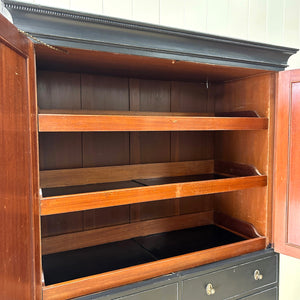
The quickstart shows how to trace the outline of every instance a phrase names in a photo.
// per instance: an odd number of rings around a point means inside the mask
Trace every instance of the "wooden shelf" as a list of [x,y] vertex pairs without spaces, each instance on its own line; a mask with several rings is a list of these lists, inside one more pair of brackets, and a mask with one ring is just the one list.
[[267,185],[267,176],[262,175],[253,167],[241,164],[221,162],[210,161],[186,162],[132,165],[126,166],[92,168],[84,169],[41,171],[41,185],[43,197],[41,199],[41,215],[48,215],[115,206],[153,201],[232,191],[264,186]]
[[[152,229],[147,231],[137,230],[140,225],[136,225],[132,236],[128,240],[125,231],[125,239],[120,240],[120,236],[124,235],[124,225],[116,226],[108,228],[113,232],[120,232],[115,235],[116,240],[102,243],[92,247],[64,252],[56,251],[57,252],[43,256],[43,266],[46,284],[43,288],[43,299],[52,299],[71,298],[127,284],[205,264],[218,260],[225,259],[263,249],[266,243],[266,239],[258,234],[252,225],[227,216],[223,214],[207,212],[192,215],[192,223],[185,224],[183,219],[188,219],[189,215],[148,221],[142,222],[140,228],[145,228],[150,221]],[[181,227],[174,227],[177,217]],[[161,224],[174,224],[165,229]],[[75,263],[72,254],[77,254]],[[89,232],[83,233],[89,235]]]
[[268,119],[255,116],[252,115],[248,116],[243,113],[224,114],[224,116],[217,116],[210,114],[176,113],[128,112],[96,111],[64,111],[51,110],[47,111],[40,111],[39,116],[39,132],[82,132],[105,131],[189,131],[220,130],[260,130],[268,128]]

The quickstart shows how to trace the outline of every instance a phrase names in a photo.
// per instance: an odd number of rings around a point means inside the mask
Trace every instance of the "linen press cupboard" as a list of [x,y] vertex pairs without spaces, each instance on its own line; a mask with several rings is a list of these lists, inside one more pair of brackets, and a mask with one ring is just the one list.
[[[125,293],[124,299],[151,299],[167,295],[172,299],[193,299],[194,290],[200,289],[197,298],[220,299],[228,297],[251,299],[273,299],[277,297],[276,265],[278,256],[266,248],[300,258],[299,209],[299,125],[296,121],[299,113],[300,71],[279,71],[285,69],[287,59],[296,49],[267,45],[140,23],[53,9],[10,1],[4,1],[18,29],[1,16],[0,22],[1,80],[1,237],[1,299],[68,299],[104,291],[98,296],[115,300],[120,290],[104,292],[115,287],[138,289],[137,295]],[[214,286],[204,280],[207,272],[228,278],[228,282]],[[153,294],[147,296],[148,284]],[[239,289],[230,285],[239,282]]]

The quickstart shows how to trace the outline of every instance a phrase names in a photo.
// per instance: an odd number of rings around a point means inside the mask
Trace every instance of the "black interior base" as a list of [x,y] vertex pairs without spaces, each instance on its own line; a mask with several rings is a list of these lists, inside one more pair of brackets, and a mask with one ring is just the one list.
[[78,278],[106,272],[170,257],[193,252],[207,249],[244,240],[242,237],[215,225],[207,225],[198,227],[151,235],[92,247],[52,254],[43,256],[43,268],[46,285],[53,284]]

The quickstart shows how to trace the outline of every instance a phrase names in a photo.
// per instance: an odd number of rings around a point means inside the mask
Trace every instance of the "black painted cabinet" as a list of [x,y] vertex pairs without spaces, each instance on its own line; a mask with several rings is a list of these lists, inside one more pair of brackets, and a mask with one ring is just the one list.
[[[271,249],[263,250],[240,256],[239,255],[266,248],[273,243],[271,226],[272,164],[273,127],[269,125],[269,131],[256,132],[245,141],[238,131],[235,136],[225,132],[227,127],[217,127],[222,132],[214,132],[211,126],[202,136],[205,140],[194,157],[206,147],[212,154],[204,159],[218,158],[238,162],[246,162],[257,167],[256,162],[260,165],[260,157],[265,156],[265,163],[259,169],[269,168],[262,176],[270,176],[268,189],[264,188],[267,183],[266,178],[253,186],[260,189],[258,193],[236,194],[230,199],[220,197],[205,199],[210,201],[209,209],[196,203],[176,199],[194,195],[219,194],[223,192],[234,191],[236,189],[206,190],[193,193],[181,194],[181,187],[173,197],[163,189],[163,195],[146,200],[146,191],[139,201],[129,200],[120,203],[110,202],[104,205],[98,199],[94,202],[89,198],[90,207],[78,195],[73,197],[81,204],[77,207],[66,197],[61,208],[53,199],[46,199],[47,195],[42,191],[38,200],[38,177],[35,190],[36,201],[34,203],[36,228],[34,232],[36,261],[32,265],[32,276],[37,278],[35,283],[28,281],[27,285],[37,299],[64,299],[93,300],[154,300],[159,299],[166,300],[227,299],[278,300],[278,256]],[[73,110],[76,105],[73,99],[81,99],[83,82],[92,82],[91,95],[97,87],[92,86],[100,78],[114,87],[109,90],[118,95],[124,86],[129,109],[133,108],[144,109],[135,95],[140,94],[143,86],[148,94],[148,87],[155,86],[159,80],[164,95],[169,99],[169,94],[179,94],[182,88],[188,96],[189,87],[194,87],[197,81],[197,89],[191,94],[199,105],[199,95],[204,95],[202,100],[204,108],[199,108],[199,112],[210,115],[210,106],[213,102],[214,110],[213,115],[234,118],[236,111],[243,107],[248,108],[244,113],[249,117],[253,117],[252,99],[255,99],[257,103],[254,108],[262,111],[263,118],[269,117],[268,124],[274,123],[274,108],[277,71],[283,70],[290,55],[296,52],[296,49],[258,44],[167,28],[160,28],[146,24],[129,22],[110,18],[56,11],[55,9],[43,8],[6,0],[6,5],[13,13],[15,25],[31,35],[43,40],[43,45],[35,44],[38,88],[45,76],[54,86],[62,84],[60,78],[64,78],[64,88],[57,88],[59,96],[72,80],[72,88],[79,88],[76,97],[70,97]],[[215,220],[219,221],[222,217],[221,212],[228,213],[229,217],[217,225],[225,227],[228,222],[233,224],[231,232],[237,232],[245,241],[231,248],[217,248],[215,244],[211,245],[210,252],[200,253],[199,249],[189,249],[183,253],[192,252],[194,256],[182,257],[182,252],[175,252],[174,243],[168,243],[167,252],[162,246],[156,254],[151,245],[158,245],[159,238],[149,245],[150,235],[161,233],[161,226],[156,215],[148,219],[142,219],[141,208],[127,209],[125,205],[161,200],[169,200],[174,197],[174,212],[160,216],[161,219],[168,218],[168,225],[166,231],[185,229],[186,223],[198,221],[199,213],[205,222],[201,226],[214,224]],[[122,239],[126,240],[133,237],[125,237],[125,232],[131,232],[137,222],[141,224],[134,236],[134,247],[138,247],[141,252],[148,251],[145,259],[125,266],[121,265],[111,270],[112,264],[97,250],[97,255],[109,266],[105,270],[98,270],[100,263],[94,259],[88,263],[84,260],[80,261],[73,254],[69,262],[65,257],[67,250],[73,251],[95,247],[99,244],[119,243],[119,233],[110,241],[112,231],[106,228],[125,224],[130,230],[121,228]],[[129,152],[128,159],[131,164],[149,163],[140,158],[140,146],[144,141],[139,135],[140,127],[135,127],[125,134],[124,143]],[[125,212],[120,220],[90,228],[88,220],[115,217],[115,213],[99,215],[99,210],[92,213],[88,210],[115,207],[116,205],[125,206]],[[40,216],[51,225],[51,215],[68,213],[81,212],[77,215],[57,216],[56,223],[70,223],[70,228],[53,233],[48,233],[40,236]],[[196,158],[179,157],[181,152],[180,143],[181,135],[170,134],[166,140],[171,143],[170,148],[166,147],[170,162],[194,161]],[[88,148],[81,140],[88,140],[88,145],[93,145],[91,135],[83,133],[79,130],[72,128],[75,137],[73,145],[80,151]],[[44,154],[51,151],[49,145],[53,143],[51,130],[46,144],[43,134],[48,131],[41,128],[42,121],[39,125],[40,135],[40,151],[44,147]],[[255,144],[258,154],[242,157],[238,156],[250,144]],[[172,109],[172,101],[167,103],[167,113],[176,112],[181,103],[176,96],[173,101],[176,105]],[[123,253],[118,253],[107,250],[115,264],[118,258],[123,258]],[[69,130],[58,128],[63,132],[62,136],[58,134],[57,141],[63,145],[65,141],[62,137]],[[95,269],[76,275],[74,269],[79,273],[82,266]],[[121,249],[136,258],[136,254],[120,245],[117,250]],[[55,268],[54,277],[49,280],[47,269]],[[187,105],[188,100],[184,100],[184,112],[195,110]],[[237,138],[236,153],[232,156],[233,151],[232,142]],[[145,238],[143,228],[148,230],[153,225],[153,230]],[[259,233],[248,224],[255,222]],[[89,235],[91,231],[97,239],[97,244]],[[42,109],[48,108],[40,106],[40,116],[33,115],[39,118],[43,115]],[[46,204],[55,203],[53,212]],[[202,238],[206,247],[209,243],[209,238]],[[57,253],[64,253],[55,264]],[[170,256],[180,259],[175,260],[164,261]],[[55,166],[54,170],[64,169],[66,166]],[[82,228],[77,229],[77,224],[83,220]],[[196,149],[193,145],[186,142],[189,149]],[[125,147],[113,146],[118,152]],[[184,240],[179,244],[183,249],[186,245]],[[41,262],[45,281],[42,285],[42,274]],[[144,267],[133,269],[129,269],[140,264]],[[44,88],[45,93],[48,102],[48,89]],[[179,218],[183,227],[177,228]],[[145,184],[143,177],[137,184]],[[113,109],[118,112],[124,101],[118,107]],[[235,222],[233,217],[246,222]],[[201,239],[198,234],[193,240],[197,241]],[[160,112],[163,101],[157,105]],[[78,155],[80,164],[85,160]],[[98,131],[113,130],[106,127]],[[197,140],[190,135],[188,141]],[[171,156],[172,151],[176,153],[174,160]],[[45,167],[39,171],[46,171],[51,168]],[[169,84],[165,94],[165,82]],[[178,242],[179,237],[169,239]],[[229,244],[236,242],[226,238]],[[159,158],[152,163],[161,163]],[[150,95],[155,93],[149,87]],[[23,257],[19,254],[18,258],[21,262]],[[157,261],[151,265],[154,256]],[[157,113],[155,105],[152,113]],[[86,107],[80,103],[81,110]],[[82,235],[81,229],[88,234]],[[249,116],[248,106],[252,110]],[[64,271],[68,275],[62,278]],[[185,206],[181,203],[192,203]],[[91,258],[86,254],[84,259]],[[255,90],[260,92],[259,98]],[[68,266],[73,267],[68,272]],[[72,235],[71,239],[64,238]],[[59,97],[54,100],[60,102]],[[120,113],[120,120],[124,119]],[[114,200],[121,196],[114,196]],[[238,207],[236,200],[240,201]],[[51,45],[46,47],[44,43]],[[208,99],[210,105],[206,105]],[[44,140],[46,146],[42,146]],[[162,239],[166,239],[165,233]],[[261,151],[266,153],[261,155]],[[69,245],[70,240],[73,244]]]
[[225,299],[274,300],[278,299],[278,264],[279,256],[271,250],[265,250],[232,259],[222,261],[166,276],[134,284],[100,293],[78,298],[76,300],[179,300],[203,300],[208,299],[218,300]]

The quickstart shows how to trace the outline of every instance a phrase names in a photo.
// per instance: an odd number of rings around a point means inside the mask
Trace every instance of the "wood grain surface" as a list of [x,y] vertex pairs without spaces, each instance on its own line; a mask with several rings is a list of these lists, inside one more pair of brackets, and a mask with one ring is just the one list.
[[1,102],[0,107],[0,121],[2,125],[0,131],[1,146],[0,151],[1,163],[0,186],[0,213],[1,225],[0,234],[1,238],[0,247],[0,298],[13,300],[22,299],[42,299],[42,287],[40,241],[40,219],[39,215],[38,178],[36,98],[35,87],[35,69],[33,44],[23,35],[6,19],[0,14],[0,96]]
[[220,179],[178,183],[150,186],[120,189],[96,192],[89,193],[47,197],[42,198],[41,203],[41,215],[47,215],[77,211],[118,205],[122,205],[167,199],[217,193],[246,189],[256,187],[262,187],[267,185],[267,176],[247,176],[249,177],[244,177]]
[[299,152],[300,148],[299,139],[299,122],[298,118],[300,111],[300,106],[299,102],[300,98],[300,70],[293,70],[278,73],[278,82],[276,104],[276,120],[277,124],[275,134],[275,148],[276,146],[275,156],[274,193],[275,206],[274,213],[274,224],[275,250],[283,254],[295,257],[300,259],[300,242],[299,229],[300,221],[299,217],[300,207],[299,202],[300,190],[299,179],[300,181],[299,164]]
[[112,131],[189,131],[212,130],[254,130],[267,129],[268,125],[268,120],[265,118],[231,117],[193,117],[171,116],[151,116],[101,115],[90,115],[52,114],[39,114],[39,132],[69,132]]

